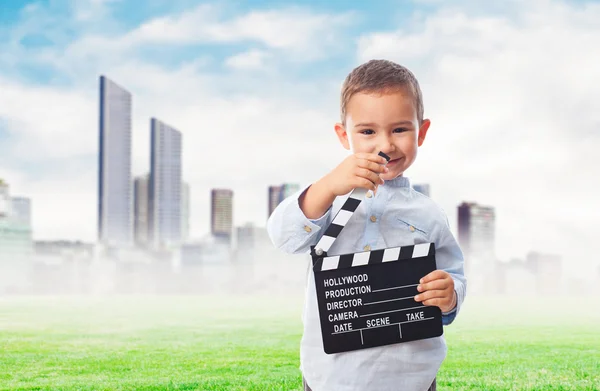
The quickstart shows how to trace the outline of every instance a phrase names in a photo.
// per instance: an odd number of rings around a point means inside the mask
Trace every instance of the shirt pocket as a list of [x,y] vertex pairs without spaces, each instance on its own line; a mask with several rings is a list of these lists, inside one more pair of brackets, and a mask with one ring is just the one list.
[[421,224],[417,224],[410,220],[404,217],[399,217],[395,216],[392,220],[393,228],[399,236],[404,237],[406,242],[410,244],[415,244],[428,243],[430,234],[428,229]]
[[413,232],[415,231],[422,234],[426,236],[428,235],[428,233],[425,229],[421,228],[420,227],[419,225],[415,225],[415,224],[408,221],[404,218],[396,217],[396,220],[403,226],[410,231]]

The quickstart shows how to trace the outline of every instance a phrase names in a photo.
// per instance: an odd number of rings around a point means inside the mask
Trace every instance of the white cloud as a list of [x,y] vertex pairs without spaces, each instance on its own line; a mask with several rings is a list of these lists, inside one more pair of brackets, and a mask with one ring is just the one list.
[[260,50],[252,49],[235,55],[230,57],[225,60],[225,65],[231,68],[241,70],[252,70],[265,69],[266,65],[266,62],[269,57],[268,53]]
[[595,238],[600,231],[599,166],[594,153],[600,146],[600,91],[596,87],[600,82],[600,24],[600,4],[568,5],[556,2],[538,2],[511,11],[511,17],[472,15],[467,11],[442,9],[424,18],[411,29],[367,34],[359,40],[358,58],[361,62],[373,58],[389,58],[407,66],[419,77],[424,94],[426,116],[432,118],[432,127],[415,166],[410,171],[417,176],[433,183],[433,193],[455,222],[457,200],[470,200],[492,205],[497,209],[497,253],[505,259],[532,250],[563,253],[566,262],[598,262],[599,246]]
[[[113,18],[109,7],[118,0],[88,0],[83,2],[72,2],[71,14],[60,14],[52,5],[31,7],[29,11],[23,12],[20,24],[10,30],[7,41],[0,44],[0,66],[4,65],[18,73],[21,64],[25,64],[54,70],[74,80],[83,77],[93,69],[98,73],[133,57],[141,57],[145,49],[186,50],[197,50],[200,57],[208,57],[212,46],[232,45],[232,49],[241,44],[257,45],[265,58],[275,56],[288,62],[308,62],[342,50],[338,44],[342,32],[355,18],[354,12],[331,14],[315,12],[307,8],[291,6],[270,10],[250,11],[242,14],[232,5],[212,3],[202,4],[178,13],[154,18],[129,31],[123,31],[123,25]],[[31,49],[23,46],[22,40],[29,37],[37,37],[52,42],[54,46]],[[152,62],[157,64],[166,60],[158,55]],[[234,58],[229,61],[236,64],[243,60]],[[73,39],[74,30],[78,35]]]
[[211,4],[203,4],[193,9],[174,16],[168,16],[152,19],[124,36],[115,43],[125,49],[129,49],[149,44],[188,45],[192,44],[250,42],[259,43],[270,49],[283,50],[296,55],[295,60],[310,59],[322,56],[325,48],[335,46],[340,29],[349,25],[354,15],[348,12],[341,14],[322,14],[298,7],[289,7],[275,10],[253,11],[238,16],[230,17],[227,9]]
[[108,8],[112,3],[116,3],[122,0],[76,0],[72,2],[73,12],[74,16],[76,20],[84,22],[89,20],[102,18],[108,14]]
[[90,96],[82,91],[62,90],[50,87],[33,86],[20,84],[0,77],[0,115],[6,122],[7,127],[13,131],[15,138],[9,146],[13,155],[32,160],[72,157],[93,153],[97,147],[92,141],[97,141],[92,132],[97,128],[98,109],[96,104],[92,104],[96,96]]

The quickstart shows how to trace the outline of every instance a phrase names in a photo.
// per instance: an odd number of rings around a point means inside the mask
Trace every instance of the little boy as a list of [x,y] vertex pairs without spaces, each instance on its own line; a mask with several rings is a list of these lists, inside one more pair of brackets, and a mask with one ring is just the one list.
[[[466,293],[466,281],[463,270],[463,255],[450,230],[446,215],[434,201],[414,190],[404,172],[412,165],[430,127],[430,121],[423,118],[423,101],[418,81],[407,68],[386,60],[372,60],[352,70],[344,81],[341,94],[341,122],[335,125],[335,131],[343,147],[353,152],[328,174],[280,203],[268,220],[267,227],[271,239],[276,247],[288,253],[308,253],[321,237],[350,192],[357,187],[369,189],[366,196],[327,253],[333,255],[424,243],[435,243],[437,270],[422,277],[415,300],[429,306],[437,306],[441,309],[443,325],[449,325],[458,313]],[[435,377],[447,353],[444,336],[334,354],[325,354],[323,346],[313,272],[310,267],[303,314],[304,331],[301,343],[301,368],[305,390],[320,391],[418,391],[435,390]],[[378,154],[379,150],[390,157],[389,163]]]

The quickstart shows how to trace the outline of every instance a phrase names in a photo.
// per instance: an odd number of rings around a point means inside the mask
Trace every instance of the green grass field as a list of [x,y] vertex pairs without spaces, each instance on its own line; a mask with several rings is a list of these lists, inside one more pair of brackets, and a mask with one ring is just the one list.
[[[80,298],[57,297],[53,298],[0,298],[0,390],[301,390],[299,356],[301,298],[171,297],[138,297]],[[438,390],[600,390],[600,313],[597,299],[574,298],[555,300],[484,299],[469,297],[458,319],[445,330],[449,351],[438,377]]]

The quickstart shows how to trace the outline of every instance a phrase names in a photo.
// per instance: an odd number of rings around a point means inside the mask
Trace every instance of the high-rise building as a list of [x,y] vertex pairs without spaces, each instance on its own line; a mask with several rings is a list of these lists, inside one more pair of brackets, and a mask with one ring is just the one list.
[[554,254],[547,254],[536,252],[528,252],[526,260],[526,266],[535,274],[536,280],[536,289],[537,293],[546,295],[559,293],[562,282],[562,259],[560,255]]
[[237,227],[236,231],[237,243],[237,250],[243,250],[252,249],[255,244],[255,239],[254,235],[255,227],[253,223],[247,223],[243,226]]
[[413,187],[416,191],[425,195],[428,197],[430,197],[430,185],[428,184],[415,184]]
[[600,265],[598,265],[596,272],[596,277],[594,285],[595,286],[595,290],[599,295],[600,293]]
[[508,262],[500,262],[496,263],[493,275],[483,276],[479,276],[482,281],[478,281],[474,278],[468,283],[485,283],[485,287],[481,287],[473,293],[479,293],[483,292],[488,293],[515,295],[527,297],[535,294],[535,286],[534,282],[536,278],[535,273],[520,259],[513,258]]
[[30,198],[22,197],[11,197],[11,218],[15,223],[26,226],[31,227],[32,222],[31,219],[31,202]]
[[272,244],[265,227],[261,227],[257,226],[249,222],[242,226],[236,227],[237,245],[237,250],[242,250],[255,248],[259,246],[267,247],[272,245]]
[[133,242],[133,205],[131,173],[131,122],[132,98],[129,92],[104,76],[100,76],[99,149],[98,226],[98,238],[100,243],[113,247],[129,247]]
[[211,232],[213,236],[230,240],[232,236],[233,224],[233,191],[228,189],[212,189],[211,194]]
[[299,184],[283,184],[276,186],[269,186],[268,193],[268,218],[272,214],[276,207],[285,199],[293,194],[299,190]]
[[[260,227],[248,222],[242,226],[236,227],[236,244],[233,259],[239,263],[250,263],[264,259],[264,250],[272,248],[272,243],[265,227]],[[241,268],[239,271],[243,274],[249,271]]]
[[493,207],[479,205],[476,203],[463,202],[458,208],[458,240],[465,257],[465,270],[471,267],[483,268],[487,270],[493,266],[492,264],[495,260],[495,213]]
[[[8,184],[0,179],[0,294],[7,292],[18,292],[26,289],[29,282],[28,277],[31,270],[31,256],[33,252],[32,227],[26,220],[30,219],[30,213],[22,209],[24,203],[17,202],[18,212],[13,214],[13,203],[10,197],[10,189]],[[30,209],[30,202],[26,204]],[[29,217],[24,214],[28,213]]]
[[151,122],[151,166],[149,186],[149,222],[150,230],[149,238],[155,247],[167,247],[180,244],[182,240],[181,230],[182,226],[181,216],[182,198],[182,134],[174,128],[152,117]]
[[182,241],[185,242],[189,239],[190,225],[190,187],[186,182],[182,182],[182,194],[181,192],[182,197],[181,216],[182,216],[181,221],[182,222],[181,235]]
[[6,217],[10,214],[11,204],[10,198],[9,187],[8,183],[4,182],[4,180],[0,179],[0,218]]
[[134,183],[134,223],[135,241],[138,246],[144,247],[148,245],[149,223],[148,208],[149,196],[149,174],[136,177]]
[[300,188],[298,184],[291,184],[287,183],[282,185],[282,191],[281,195],[280,202],[282,201],[296,192]]
[[282,186],[269,186],[268,191],[268,217],[270,217],[273,212],[278,205],[280,201],[280,197]]

